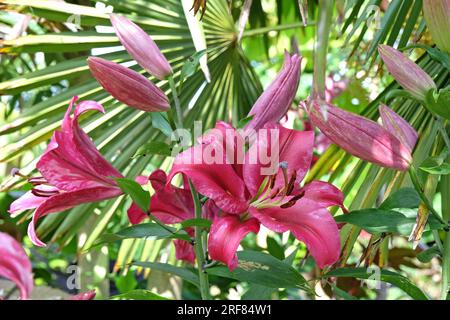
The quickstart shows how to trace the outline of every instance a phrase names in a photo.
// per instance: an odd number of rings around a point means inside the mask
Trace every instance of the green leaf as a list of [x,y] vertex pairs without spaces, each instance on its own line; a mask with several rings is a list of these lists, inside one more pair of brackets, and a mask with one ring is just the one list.
[[198,226],[203,228],[208,229],[211,227],[212,221],[208,220],[209,219],[198,218],[194,218],[192,219],[188,219],[181,222],[182,227],[184,228]]
[[156,294],[148,290],[140,289],[136,289],[138,290],[133,290],[125,293],[113,296],[110,297],[111,300],[171,300]]
[[148,212],[150,204],[150,196],[149,192],[144,190],[140,184],[133,180],[124,178],[118,178],[116,180],[120,188],[125,194],[129,195],[132,199],[143,212]]
[[163,113],[153,112],[155,113],[151,113],[152,125],[155,128],[161,131],[165,136],[170,137],[171,137],[173,131],[171,126],[165,114]]
[[[343,223],[343,222],[355,225],[371,233],[393,233],[407,236],[410,234],[415,222],[415,217],[408,217],[398,211],[374,209],[364,209],[355,211],[335,217],[336,223]],[[428,227],[432,229],[439,229],[444,227],[430,217],[429,220]]]
[[301,274],[291,266],[283,262],[268,254],[260,252],[248,250],[237,252],[239,262],[238,266],[235,270],[231,271],[225,266],[218,266],[206,269],[208,274],[220,276],[256,284],[271,288],[298,288],[306,291],[311,292],[311,288]]
[[433,246],[421,252],[416,256],[419,261],[423,263],[427,263],[429,262],[435,257],[440,255],[440,251],[437,246]]
[[138,283],[133,273],[133,272],[128,271],[126,275],[124,276],[118,276],[115,280],[115,284],[120,293],[125,293],[130,291],[134,289],[138,284]]
[[393,193],[386,199],[383,202],[379,207],[379,208],[383,210],[387,210],[399,208],[418,208],[420,202],[420,198],[417,192],[414,188],[403,188]]
[[198,287],[199,283],[198,275],[189,270],[185,268],[179,267],[172,265],[163,263],[151,262],[133,262],[132,265],[153,269],[165,272],[178,276],[183,279],[193,284]]
[[[334,277],[349,277],[362,279],[366,279],[377,280],[390,283],[396,286],[402,290],[411,297],[416,300],[428,300],[428,297],[415,285],[406,277],[395,272],[387,270],[381,269],[379,275],[376,273],[376,269],[370,268],[341,268],[330,271],[323,278]],[[379,276],[379,279],[376,278]]]
[[431,174],[442,175],[446,175],[450,173],[450,164],[444,161],[447,157],[448,153],[448,149],[444,148],[442,152],[438,155],[436,156],[432,156],[423,161],[419,168],[422,170]]
[[254,115],[249,115],[251,116],[248,116],[240,120],[239,121],[236,127],[237,129],[241,129],[245,127],[254,117]]
[[267,245],[267,249],[270,254],[276,258],[280,260],[284,260],[285,258],[284,249],[277,241],[277,240],[271,237],[267,237],[266,239]]
[[123,229],[118,232],[113,234],[111,233],[104,234],[97,239],[93,245],[96,246],[102,244],[111,243],[127,239],[145,239],[149,238],[160,239],[173,238],[185,240],[190,241],[189,235],[183,230],[178,230],[172,227],[168,226],[165,228],[155,223],[145,223],[136,225]]
[[200,61],[200,59],[208,50],[204,49],[199,51],[195,53],[187,59],[183,65],[179,79],[180,84],[180,88],[185,79],[191,77],[196,71],[199,65]]
[[139,148],[134,155],[133,158],[140,156],[155,155],[161,155],[169,157],[171,156],[172,149],[171,148],[168,144],[162,141],[150,141]]
[[426,50],[432,59],[440,63],[444,66],[450,71],[450,56],[446,53],[442,51],[441,52],[438,48],[434,48],[426,45],[420,44],[414,44],[401,49],[403,52],[403,50],[407,50],[413,48],[420,48]]

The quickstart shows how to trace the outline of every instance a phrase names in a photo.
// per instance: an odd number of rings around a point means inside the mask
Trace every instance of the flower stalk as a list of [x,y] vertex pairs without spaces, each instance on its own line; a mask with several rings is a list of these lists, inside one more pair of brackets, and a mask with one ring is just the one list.
[[176,115],[176,126],[179,130],[183,128],[183,116],[179,99],[176,87],[174,80],[172,76],[168,76],[168,81],[171,89],[173,100],[175,105]]
[[[202,300],[210,300],[209,287],[209,282],[207,273],[203,270],[206,263],[205,251],[203,247],[203,241],[202,230],[200,226],[195,226],[195,242],[194,246],[197,260],[197,264],[199,276],[200,286],[200,291]],[[202,210],[200,202],[199,197],[191,180],[189,178],[189,185],[192,195],[194,203],[195,213],[195,218],[200,219],[202,216]]]
[[443,218],[437,212],[433,207],[429,200],[424,193],[424,190],[419,181],[415,167],[411,165],[408,171],[412,182],[415,189],[418,193],[420,198],[421,198],[422,203],[425,205],[432,215],[434,215],[437,220],[444,225],[448,225],[448,222],[445,222]]
[[326,59],[328,47],[334,4],[334,0],[319,0],[319,13],[317,30],[315,51],[314,52],[314,67],[312,93],[312,98],[318,98],[325,99],[325,91],[326,69],[327,64]]

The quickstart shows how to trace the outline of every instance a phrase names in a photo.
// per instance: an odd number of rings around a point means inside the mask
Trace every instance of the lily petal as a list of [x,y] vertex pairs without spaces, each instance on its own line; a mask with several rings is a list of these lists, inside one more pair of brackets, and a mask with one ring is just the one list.
[[240,216],[225,214],[215,219],[211,227],[208,242],[208,252],[212,259],[215,260],[220,261],[226,264],[230,270],[234,270],[237,267],[238,263],[236,252],[241,241],[249,232],[258,233],[259,231],[259,222],[255,219],[252,218],[245,221],[241,221]]
[[405,120],[390,108],[383,104],[379,106],[379,110],[383,125],[388,131],[393,133],[410,152],[412,152],[416,144],[418,138],[418,134],[416,130]]
[[0,232],[0,276],[8,279],[14,282],[20,290],[21,299],[28,299],[34,286],[32,274],[32,267],[29,259],[21,245],[12,237],[5,233]]
[[61,190],[68,191],[72,191],[84,188],[115,186],[115,181],[110,177],[122,177],[122,175],[107,162],[98,151],[94,144],[78,125],[78,116],[87,111],[92,110],[103,111],[102,106],[95,102],[91,101],[81,102],[75,109],[74,118],[70,116],[73,104],[77,99],[75,96],[65,115],[62,126],[62,131],[56,131],[53,136],[46,150],[38,162],[36,166],[46,180],[52,185]]
[[[295,176],[294,190],[298,189],[298,185],[303,179],[311,164],[313,152],[314,138],[314,131],[302,131],[287,129],[279,125],[270,125],[265,127],[260,131],[256,140],[247,152],[244,164],[243,174],[245,183],[252,196],[256,194],[261,184],[266,176],[263,170],[267,170],[267,172],[277,173],[274,188],[283,188],[286,182],[282,171],[278,166],[282,163],[287,166],[287,178],[289,179],[293,176]],[[270,162],[266,164],[263,158],[266,155],[270,155]],[[278,161],[274,161],[276,158],[271,151],[278,152]],[[275,138],[277,135],[273,135],[275,129],[278,133],[278,139]],[[257,164],[251,157],[255,158],[257,154]],[[263,132],[266,128],[266,133]]]
[[338,188],[331,184],[326,182],[320,181],[312,181],[301,188],[300,193],[304,193],[302,198],[310,200],[315,202],[316,206],[320,208],[327,208],[333,206],[338,206],[346,210],[343,205],[344,197],[343,193]]
[[168,180],[169,182],[178,173],[183,173],[190,179],[198,192],[213,200],[222,209],[227,212],[238,214],[243,212],[248,208],[245,185],[241,178],[236,171],[232,164],[224,163],[224,155],[221,155],[217,161],[209,159],[204,153],[205,148],[214,148],[223,152],[222,142],[205,142],[195,146],[177,155],[170,173]]
[[[8,211],[12,216],[17,215],[26,210],[38,208],[37,207],[49,198],[45,197],[35,196],[31,191],[27,191],[24,195],[12,202]],[[59,190],[55,187],[44,185],[40,185],[39,187],[44,190],[57,192]]]
[[333,264],[338,260],[340,253],[340,242],[338,226],[330,213],[324,208],[318,206],[316,202],[311,200],[302,198],[296,202],[293,206],[284,209],[279,207],[263,209],[250,208],[250,214],[268,228],[276,232],[281,232],[291,231],[296,238],[305,243],[311,254],[320,268]]
[[122,194],[122,192],[119,188],[103,187],[97,187],[93,188],[90,188],[61,193],[47,198],[36,210],[28,227],[28,235],[33,244],[43,247],[45,244],[38,237],[35,229],[38,219],[49,214],[66,210],[81,204],[99,201],[116,197]]

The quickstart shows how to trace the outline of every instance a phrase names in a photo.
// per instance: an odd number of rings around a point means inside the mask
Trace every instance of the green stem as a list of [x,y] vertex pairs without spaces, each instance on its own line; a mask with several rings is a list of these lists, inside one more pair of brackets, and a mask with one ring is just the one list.
[[[450,290],[450,232],[446,232],[445,235],[442,254],[443,255],[442,268],[442,280],[441,299],[444,300],[448,298]],[[442,206],[442,213],[444,220],[449,221],[450,219],[450,175],[443,175],[441,179],[440,186]],[[450,157],[447,157],[448,160]]]
[[439,130],[441,134],[446,146],[447,146],[448,150],[449,153],[450,151],[450,140],[448,135],[445,129],[446,124],[445,123],[445,122],[442,118],[438,120],[438,124]]
[[181,105],[179,100],[177,91],[173,76],[169,76],[168,81],[171,89],[173,100],[175,105],[176,117],[176,122],[177,129],[182,129],[183,127],[183,116],[181,108]]
[[[205,253],[203,246],[202,232],[202,228],[198,226],[195,226],[195,242],[194,247],[196,255],[197,260],[198,274],[199,272],[200,290],[202,300],[210,300],[208,274],[203,270],[204,268],[206,258]],[[194,203],[195,213],[195,218],[200,219],[202,216],[202,210],[199,198],[197,193],[191,180],[189,178],[189,184],[193,199]]]
[[414,187],[418,193],[422,201],[429,211],[434,215],[436,219],[444,225],[447,226],[449,222],[445,222],[441,216],[435,210],[429,200],[424,194],[422,186],[421,186],[416,172],[414,166],[413,168],[412,164],[409,170],[410,177]]
[[[255,29],[244,31],[242,37],[248,37],[260,35],[265,34],[272,31],[279,31],[293,29],[302,27],[306,27],[305,26],[302,22],[295,22],[297,23],[292,23],[274,26],[261,28],[257,28]],[[313,26],[314,24],[315,23],[311,23],[306,25],[307,26]]]
[[318,98],[325,99],[325,84],[326,76],[327,56],[328,46],[331,28],[334,4],[334,0],[319,0],[319,9],[317,30],[314,54],[314,69],[313,76],[312,97],[313,99]]

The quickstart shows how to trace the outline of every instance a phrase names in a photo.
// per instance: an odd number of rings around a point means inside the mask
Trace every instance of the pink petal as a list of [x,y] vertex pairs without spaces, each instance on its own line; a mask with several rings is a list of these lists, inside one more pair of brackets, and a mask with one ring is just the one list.
[[130,207],[127,211],[127,215],[129,220],[131,224],[135,225],[140,223],[147,218],[148,218],[148,215],[141,210],[138,206],[138,205],[133,202]]
[[[246,155],[243,172],[244,180],[247,187],[251,194],[255,195],[264,179],[268,173],[262,172],[264,168],[270,175],[277,173],[275,184],[275,188],[283,188],[285,184],[283,173],[279,166],[282,162],[287,166],[288,180],[292,175],[296,175],[295,183],[296,187],[303,179],[311,164],[314,141],[314,135],[313,131],[302,131],[287,129],[279,125],[273,125],[267,126],[260,130],[256,140],[250,148]],[[257,163],[251,160],[252,155],[255,160],[257,155],[262,155],[270,154],[270,162],[258,156]],[[272,135],[276,130],[278,133],[278,140],[273,141],[277,135]],[[273,170],[266,170],[270,168],[271,166]],[[277,153],[275,156],[272,151]],[[266,133],[262,130],[266,129]]]
[[313,181],[307,184],[302,188],[301,187],[300,193],[303,192],[304,194],[302,198],[314,201],[317,207],[323,208],[327,208],[331,206],[339,206],[345,210],[343,203],[344,199],[343,193],[337,188],[333,185],[329,183],[321,181]]
[[266,227],[276,232],[281,232],[291,231],[296,238],[305,243],[320,268],[333,264],[338,260],[340,252],[340,242],[338,226],[329,212],[325,209],[318,206],[316,202],[308,199],[299,199],[295,205],[284,209],[279,207],[263,209],[250,208],[250,212],[252,216],[260,221]]
[[[221,208],[225,211],[231,213],[240,213],[245,211],[248,207],[246,190],[242,179],[236,171],[233,165],[226,163],[226,153],[223,149],[222,142],[211,139],[211,141],[204,140],[202,144],[194,146],[183,152],[177,155],[170,173],[168,180],[169,182],[178,173],[183,173],[190,179],[198,192],[213,200]],[[208,150],[220,150],[221,155],[217,154],[217,159],[210,159]]]
[[96,295],[96,291],[94,290],[89,291],[85,292],[73,296],[68,300],[92,300],[94,299]]
[[77,99],[75,97],[68,109],[64,118],[62,127],[63,131],[56,131],[53,136],[45,152],[37,163],[37,167],[47,181],[61,190],[68,191],[78,190],[84,188],[115,186],[115,182],[111,177],[122,177],[122,175],[107,162],[98,151],[93,143],[78,125],[78,117],[81,113],[91,110],[101,111],[104,109],[100,105],[92,101],[86,101],[79,104],[76,108],[73,119],[70,115],[73,102]]
[[98,187],[94,188],[90,188],[61,193],[50,197],[39,206],[34,213],[31,222],[28,227],[28,235],[34,245],[41,246],[41,247],[46,245],[37,237],[35,228],[38,219],[51,213],[60,212],[84,203],[95,202],[116,197],[122,194],[122,191],[117,187]]
[[164,80],[168,75],[172,73],[172,70],[169,63],[149,35],[137,25],[127,18],[115,14],[111,14],[110,17],[111,22],[119,39],[131,56],[144,68],[150,73],[159,79]]
[[396,137],[376,122],[343,110],[325,102],[313,101],[309,113],[311,121],[331,140],[336,144],[351,154],[362,159],[382,166],[400,170],[407,170],[412,160],[412,156],[407,147],[402,144]]
[[[19,214],[25,210],[34,209],[44,202],[44,201],[49,198],[36,196],[31,192],[33,191],[28,191],[18,199],[11,203],[10,207],[8,211],[10,214],[15,215]],[[58,191],[58,189],[54,187],[45,185],[40,185],[39,188],[49,191]]]
[[225,214],[215,219],[211,227],[208,242],[208,252],[211,258],[214,260],[220,261],[226,264],[231,271],[237,267],[238,262],[236,252],[241,241],[249,232],[258,233],[259,231],[259,224],[257,220],[252,218],[244,221],[243,222],[239,216]]
[[194,218],[194,206],[191,191],[175,187],[169,184],[167,187],[156,192],[151,199],[150,206],[150,212],[163,222],[169,224],[179,223],[187,219]]
[[162,90],[144,76],[133,70],[111,61],[96,57],[88,57],[88,64],[92,74],[106,91],[110,93],[114,98],[127,105],[143,111],[154,112],[167,111],[170,107],[168,99]]
[[[195,255],[194,246],[190,243],[184,240],[182,240],[176,239],[178,240],[174,240],[174,244],[176,252],[176,259],[178,260],[182,260],[192,264],[196,263],[195,262],[196,257]],[[189,227],[185,229],[185,230],[192,239],[195,235],[195,229],[191,227]]]
[[410,152],[412,152],[416,144],[418,138],[418,134],[414,128],[405,120],[396,113],[390,108],[383,104],[379,106],[379,110],[383,125],[386,129],[397,137],[405,147],[407,147]]
[[21,299],[28,299],[33,289],[34,284],[32,274],[32,267],[29,259],[22,247],[14,238],[7,234],[0,232],[0,276],[10,280],[16,284],[20,291]]
[[286,113],[291,106],[297,90],[300,78],[300,70],[302,57],[295,54],[290,56],[288,52],[285,52],[285,61],[282,69],[275,79],[257,100],[248,115],[254,115],[253,119],[248,123],[245,129],[246,131],[252,129],[257,131],[265,125],[277,123]]

